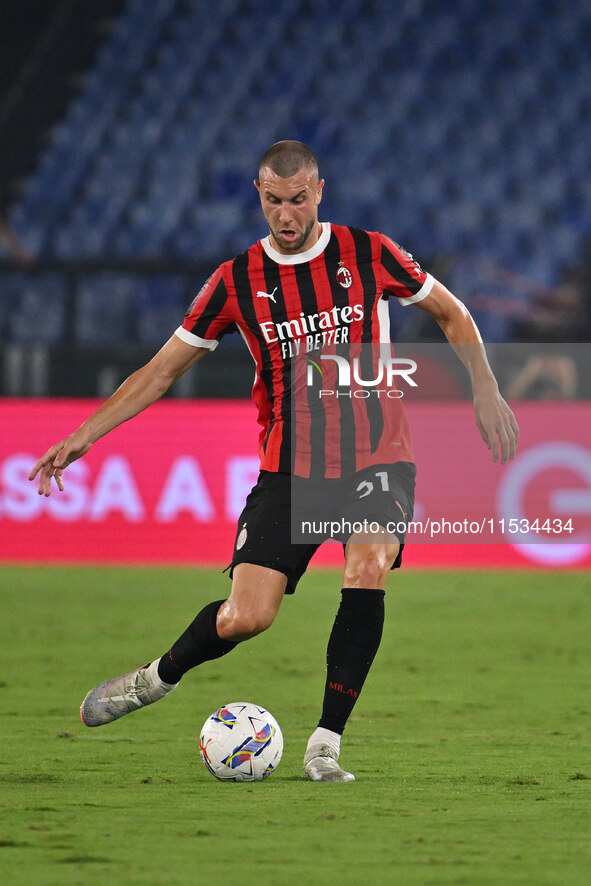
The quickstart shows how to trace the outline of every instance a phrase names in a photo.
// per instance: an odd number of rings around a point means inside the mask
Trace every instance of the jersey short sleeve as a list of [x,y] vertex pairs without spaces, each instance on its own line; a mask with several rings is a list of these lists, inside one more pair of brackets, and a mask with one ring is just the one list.
[[208,348],[213,351],[217,346],[221,337],[234,324],[234,319],[230,314],[229,308],[230,300],[223,272],[222,265],[209,278],[191,304],[186,314],[182,325],[175,330],[175,334],[185,342],[196,347]]
[[413,304],[420,301],[428,295],[434,283],[434,278],[422,269],[412,256],[393,241],[384,235],[380,233],[381,245],[382,286],[385,294],[397,297],[400,303],[404,305]]

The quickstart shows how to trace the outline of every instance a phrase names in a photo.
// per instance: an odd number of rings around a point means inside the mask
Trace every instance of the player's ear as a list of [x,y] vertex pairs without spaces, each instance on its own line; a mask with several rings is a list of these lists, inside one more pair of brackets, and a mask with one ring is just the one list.
[[260,195],[260,181],[255,179],[253,182],[253,183],[255,187],[259,193]]
[[322,179],[318,181],[317,190],[317,205],[319,205],[322,199],[322,194],[325,181]]

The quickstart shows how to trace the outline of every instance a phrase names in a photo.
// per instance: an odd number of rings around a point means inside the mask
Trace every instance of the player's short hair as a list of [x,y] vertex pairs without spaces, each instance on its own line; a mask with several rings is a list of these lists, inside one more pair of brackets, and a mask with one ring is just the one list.
[[259,165],[259,172],[264,168],[268,168],[281,178],[287,178],[293,176],[303,168],[307,169],[318,174],[318,159],[312,150],[301,142],[293,140],[283,140],[272,145],[264,154]]

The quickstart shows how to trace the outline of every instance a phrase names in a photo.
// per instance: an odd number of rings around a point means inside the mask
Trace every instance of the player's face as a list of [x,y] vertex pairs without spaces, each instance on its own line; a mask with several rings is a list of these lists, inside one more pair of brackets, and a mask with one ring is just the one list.
[[305,251],[313,246],[319,238],[321,230],[318,220],[318,206],[321,200],[324,181],[318,179],[317,174],[304,167],[290,178],[281,178],[267,167],[260,170],[260,180],[254,181],[260,196],[262,210],[270,230],[272,244],[277,251],[283,254],[292,254]]

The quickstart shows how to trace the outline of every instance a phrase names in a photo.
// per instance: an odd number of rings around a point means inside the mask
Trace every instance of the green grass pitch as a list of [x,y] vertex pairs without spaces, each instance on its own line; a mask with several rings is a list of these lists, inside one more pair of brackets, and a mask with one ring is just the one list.
[[[341,760],[358,778],[352,785],[311,784],[300,777],[306,737],[316,724],[323,689],[325,645],[339,595],[339,574],[310,570],[294,597],[286,599],[274,628],[225,657],[187,675],[178,691],[157,705],[102,728],[86,729],[77,717],[80,700],[91,686],[159,655],[205,603],[228,593],[228,577],[205,570],[52,568],[5,568],[1,570],[0,680],[0,881],[8,886],[64,886],[112,883],[118,886],[180,886],[211,883],[273,886],[467,884],[474,886],[589,884],[591,875],[591,575],[579,573],[422,573],[402,570],[390,579],[384,640],[344,738]],[[206,772],[199,758],[196,736],[207,715],[224,703],[245,700],[263,704],[277,717],[286,739],[283,761],[271,780],[255,784],[220,784]]]

